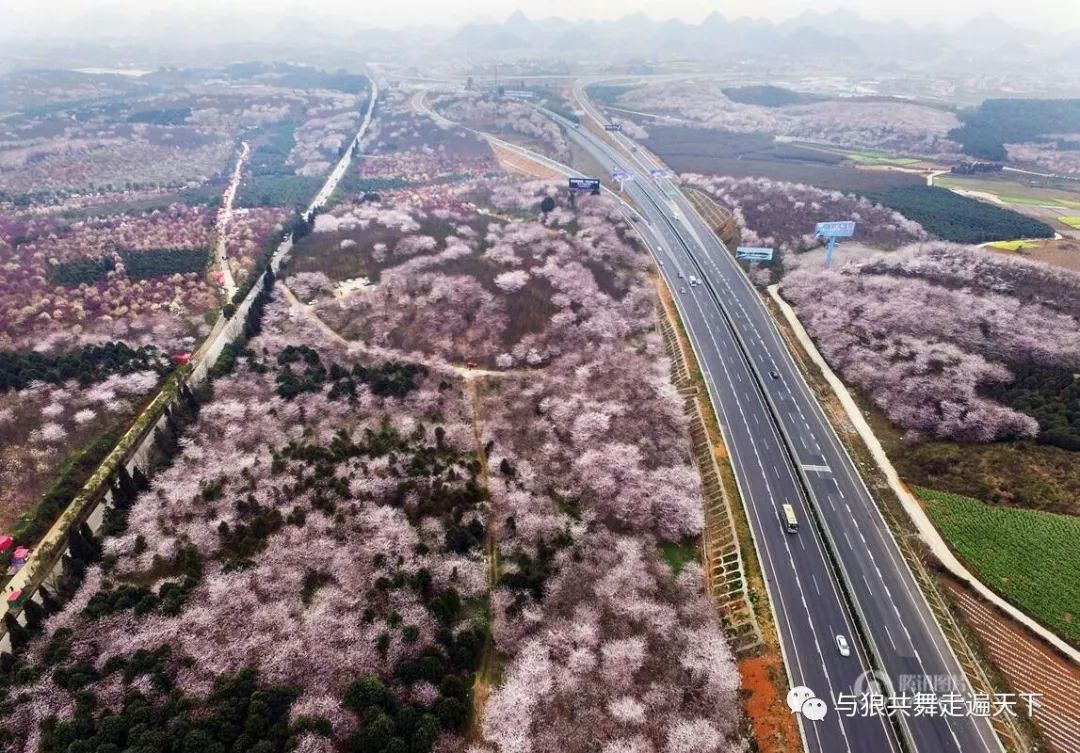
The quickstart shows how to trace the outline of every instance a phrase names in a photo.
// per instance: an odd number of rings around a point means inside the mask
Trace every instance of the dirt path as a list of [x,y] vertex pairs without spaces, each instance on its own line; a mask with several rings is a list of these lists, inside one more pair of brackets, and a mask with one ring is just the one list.
[[[506,370],[500,371],[457,365],[452,365],[453,372],[464,380],[465,392],[470,406],[471,420],[477,459],[480,464],[482,482],[487,489],[492,489],[488,460],[484,448],[479,407],[479,394],[478,377],[501,377],[527,375],[532,372]],[[469,740],[480,740],[482,736],[483,711],[492,688],[497,668],[494,643],[489,632],[483,651],[473,688],[473,705],[468,734]],[[497,586],[499,575],[497,545],[493,531],[493,512],[490,508],[485,525],[485,558],[487,562],[487,580],[489,593]],[[282,288],[289,303],[300,311],[333,340],[347,346],[354,344],[337,332],[318,316],[312,307],[299,301],[291,290],[283,283]]]
[[[457,365],[452,365],[453,372],[463,379],[465,392],[470,408],[470,415],[477,459],[480,465],[480,475],[485,488],[492,489],[489,466],[482,437],[478,377],[501,377],[521,375],[531,373],[520,371],[500,371]],[[496,669],[496,654],[493,641],[489,633],[483,651],[473,688],[473,705],[468,734],[469,740],[481,740],[482,734],[483,710],[490,695]],[[288,303],[303,314],[332,340],[346,346],[356,344],[344,337],[318,316],[313,307],[300,301],[287,285],[281,282],[281,288]],[[493,510],[489,507],[485,528],[485,558],[487,562],[487,584],[489,593],[496,587],[499,577],[497,546],[493,529]]]
[[469,380],[479,377],[502,377],[507,376],[520,375],[527,372],[514,371],[510,370],[504,371],[491,370],[475,367],[456,365],[452,367],[455,372],[464,379]]
[[[24,598],[34,594],[45,579],[53,572],[60,558],[60,545],[70,532],[71,528],[102,488],[119,463],[124,462],[128,452],[136,443],[141,422],[152,416],[172,399],[176,385],[169,379],[139,415],[42,539],[34,545],[28,561],[4,586],[6,594],[16,590],[25,591]],[[239,331],[229,326],[233,320],[219,314],[210,332],[203,340],[182,377],[184,384],[191,384],[193,379],[203,380],[212,360],[218,356],[227,343],[235,341]],[[348,150],[324,185],[312,206],[326,200],[319,198],[331,194],[351,160],[352,150]],[[270,257],[270,269],[276,272],[293,244],[288,237],[280,243]],[[354,140],[358,144],[369,126],[377,93],[376,82],[372,79],[372,95],[365,118]],[[5,627],[0,636],[0,650],[10,651],[10,638]],[[3,598],[0,602],[0,620],[13,608],[12,603]],[[252,301],[257,292],[257,287],[249,291],[244,301],[238,305],[241,310]],[[230,206],[235,193],[234,188],[227,201]]]
[[[286,284],[282,281],[281,286],[287,301],[304,315],[331,339],[345,346],[354,346],[358,342],[349,340],[336,331],[320,317],[313,306],[301,302]],[[450,364],[449,367],[454,373],[467,381],[473,380],[477,377],[514,377],[529,376],[536,373],[540,369],[526,370],[517,369],[497,370],[487,369],[458,364]],[[441,364],[433,368],[446,369],[445,365]],[[425,364],[432,368],[432,364]]]
[[[469,740],[478,741],[482,740],[482,726],[486,704],[495,681],[496,667],[496,651],[490,628],[492,623],[489,600],[488,632],[473,688],[473,704],[467,736]],[[466,377],[465,388],[470,407],[471,419],[477,458],[480,464],[482,481],[486,489],[492,490],[489,464],[482,436],[480,409],[480,387],[475,379]],[[498,549],[494,529],[494,508],[492,499],[489,504],[485,527],[485,538],[484,547],[487,566],[487,583],[489,598],[499,581]],[[478,372],[474,369],[471,376],[476,376]]]
[[292,307],[296,308],[331,339],[343,345],[348,346],[354,344],[344,337],[330,326],[318,316],[313,307],[300,301],[289,287],[282,281],[281,286],[286,299]]
[[222,199],[222,205],[218,213],[215,234],[215,260],[222,277],[222,286],[225,291],[227,301],[231,301],[238,289],[228,263],[226,244],[228,227],[232,219],[234,199],[237,193],[243,166],[250,153],[249,143],[241,142],[242,147],[235,166],[232,177]]

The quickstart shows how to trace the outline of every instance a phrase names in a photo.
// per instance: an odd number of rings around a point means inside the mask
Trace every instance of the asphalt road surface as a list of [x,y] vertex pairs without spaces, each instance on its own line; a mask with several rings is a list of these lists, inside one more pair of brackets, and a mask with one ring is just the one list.
[[[672,288],[701,365],[725,435],[765,576],[792,685],[805,685],[830,704],[837,695],[866,692],[865,673],[873,666],[864,647],[873,653],[892,686],[883,690],[886,695],[954,692],[969,698],[971,689],[872,498],[795,365],[760,298],[727,250],[666,178],[650,178],[651,163],[637,151],[632,158],[586,130],[548,112],[566,128],[568,134],[608,169],[617,167],[635,176],[625,184],[625,194],[644,215],[638,223]],[[987,720],[968,716],[899,715],[894,725],[880,716],[842,716],[832,708],[822,722],[800,719],[809,751],[875,753],[898,749],[899,738],[919,753],[996,753],[1002,749]],[[780,506],[791,503],[801,524],[799,534],[785,534],[780,519]],[[853,648],[852,656],[840,656],[835,636],[844,635]],[[854,616],[863,628],[864,641],[852,626]],[[702,284],[689,284],[691,274]]]

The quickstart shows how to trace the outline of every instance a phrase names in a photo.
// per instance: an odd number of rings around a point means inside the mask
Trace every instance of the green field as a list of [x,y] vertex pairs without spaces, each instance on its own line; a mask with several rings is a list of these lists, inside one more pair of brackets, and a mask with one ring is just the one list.
[[700,547],[696,541],[691,540],[678,543],[662,542],[658,546],[662,557],[676,574],[680,573],[687,564],[696,561],[699,555]]
[[915,158],[895,157],[884,154],[865,152],[846,152],[846,156],[855,161],[862,164],[873,165],[882,165],[911,166],[920,164],[921,160]]
[[1013,251],[1038,248],[1041,244],[1040,242],[1027,240],[1013,240],[1011,241],[1003,241],[993,242],[989,244],[990,247],[1001,250]]
[[916,488],[936,526],[952,548],[977,577],[1022,609],[1074,644],[1080,642],[1080,518],[1052,513],[990,505],[968,497],[920,488]]
[[1025,206],[1055,206],[1067,208],[1080,208],[1080,193],[1074,190],[1067,190],[1067,185],[1062,188],[1050,186],[1029,185],[1018,180],[1001,177],[979,177],[947,175],[935,177],[934,185],[947,188],[965,191],[973,191],[993,195],[1003,203]]
[[1061,222],[1066,225],[1075,229],[1080,229],[1080,216],[1062,216],[1057,219]]
[[923,164],[924,160],[908,157],[898,157],[884,152],[873,150],[855,150],[810,142],[794,141],[793,145],[803,148],[841,156],[861,164],[870,165],[889,165],[906,167]]

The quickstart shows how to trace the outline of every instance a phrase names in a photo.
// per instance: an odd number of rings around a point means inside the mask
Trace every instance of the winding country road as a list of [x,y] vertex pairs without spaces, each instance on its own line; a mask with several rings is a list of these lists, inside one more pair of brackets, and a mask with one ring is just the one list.
[[233,206],[241,178],[243,166],[250,153],[250,148],[248,142],[241,142],[241,151],[238,157],[230,182],[223,196],[222,205],[218,213],[217,219],[215,247],[215,260],[222,277],[222,284],[226,297],[226,301],[231,301],[238,288],[236,284],[228,263],[227,252],[227,232],[233,216]]
[[[141,414],[109,454],[91,479],[32,550],[27,562],[5,585],[5,593],[19,591],[32,594],[52,570],[65,549],[54,546],[68,536],[75,512],[99,491],[94,481],[103,468],[116,467],[122,462],[127,462],[126,453],[139,420],[146,414]],[[185,379],[189,382],[196,382],[205,378],[209,368],[227,345],[241,335],[243,315],[262,287],[261,276],[252,287],[243,301],[238,304],[236,317],[229,318],[219,315],[210,332],[191,359],[188,373]],[[307,215],[323,206],[333,194],[352,161],[353,145],[358,145],[366,133],[371,121],[378,93],[378,86],[374,76],[370,74],[371,92],[365,116],[353,140],[307,209]],[[270,267],[276,272],[292,247],[291,239],[286,238],[271,256]],[[0,622],[12,607],[7,599],[0,599]],[[0,639],[0,650],[10,651],[10,639],[5,630]],[[163,389],[155,395],[150,405],[158,405],[167,398]],[[235,188],[230,186],[234,195]]]

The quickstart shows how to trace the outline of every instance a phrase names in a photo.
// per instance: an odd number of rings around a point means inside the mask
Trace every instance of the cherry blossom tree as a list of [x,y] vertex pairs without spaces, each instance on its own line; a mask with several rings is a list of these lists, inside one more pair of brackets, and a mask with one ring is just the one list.
[[794,262],[792,254],[821,246],[821,240],[814,235],[815,224],[824,218],[839,217],[856,221],[856,241],[879,248],[889,249],[928,238],[927,233],[915,222],[894,211],[857,196],[801,184],[777,181],[765,178],[733,178],[722,176],[691,175],[682,176],[688,184],[707,193],[721,206],[731,211],[740,230],[743,244],[772,246],[784,256],[785,266]]
[[[738,672],[696,563],[676,573],[658,554],[658,542],[684,542],[702,533],[702,494],[692,465],[686,418],[661,346],[647,254],[629,239],[615,203],[592,196],[538,218],[536,209],[556,184],[510,178],[434,180],[459,162],[439,149],[462,135],[435,133],[429,120],[408,113],[405,94],[395,92],[370,139],[375,171],[406,165],[424,185],[339,203],[295,248],[286,281],[314,305],[293,308],[275,287],[261,326],[177,442],[178,452],[136,499],[71,599],[30,646],[28,660],[39,664],[52,640],[68,640],[64,667],[81,662],[102,670],[111,657],[169,646],[168,677],[184,693],[206,694],[217,677],[253,666],[262,681],[296,687],[293,718],[320,716],[331,725],[330,739],[302,733],[296,745],[309,753],[341,747],[365,720],[342,705],[347,687],[361,675],[385,679],[397,703],[428,704],[445,691],[427,679],[401,679],[426,648],[465,638],[476,605],[490,603],[490,636],[507,669],[483,711],[477,747],[489,753],[727,751],[739,746]],[[51,671],[24,685],[4,723],[18,750],[29,753],[39,744],[42,719],[73,717],[75,700]],[[150,678],[117,679],[115,672],[83,687],[111,709],[133,688],[157,703],[165,697]],[[359,259],[375,285],[329,297],[341,253]],[[101,413],[137,397],[108,379],[74,408]],[[288,98],[262,112],[193,111],[199,122],[264,117],[271,123],[293,109]],[[132,608],[114,594],[147,585],[188,590],[167,609],[165,591],[148,591]],[[413,363],[409,384],[381,390],[377,374],[391,378]],[[75,427],[70,410],[41,419],[39,423]],[[469,389],[459,374],[468,359],[503,373],[469,370]],[[40,406],[64,402],[51,388],[36,387]],[[308,144],[297,153],[297,165],[318,163]],[[447,733],[438,749],[461,750],[464,742]]]
[[872,255],[828,270],[801,268],[785,276],[781,292],[796,305],[806,326],[826,357],[850,383],[867,393],[895,424],[914,433],[977,442],[1034,436],[1039,429],[1034,419],[982,396],[984,386],[1013,381],[1009,365],[1024,364],[1080,368],[1080,276],[1035,263],[1010,259],[980,249],[935,243],[905,247],[893,253]]
[[483,727],[484,736],[499,753],[541,753],[565,751],[620,750],[720,751],[733,749],[734,726],[738,718],[738,675],[714,613],[700,597],[700,575],[676,580],[635,540],[598,535],[580,549],[577,560],[567,560],[544,601],[544,618],[532,628],[507,669],[505,679],[489,701]]
[[854,147],[867,147],[905,154],[945,157],[959,154],[959,145],[948,139],[948,132],[960,125],[959,120],[949,111],[912,102],[880,100],[837,99],[807,104],[796,104],[774,108],[736,102],[728,98],[721,89],[726,85],[711,78],[656,82],[630,89],[619,96],[616,103],[622,108],[677,117],[677,123],[743,133],[763,133]]

